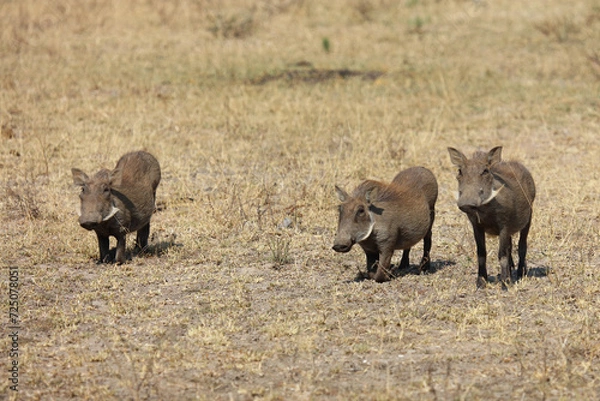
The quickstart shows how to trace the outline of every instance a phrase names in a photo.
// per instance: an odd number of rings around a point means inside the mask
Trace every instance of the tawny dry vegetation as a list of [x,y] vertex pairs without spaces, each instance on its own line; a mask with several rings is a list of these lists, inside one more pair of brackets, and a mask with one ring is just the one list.
[[[600,7],[596,1],[465,1],[385,0],[191,1],[9,1],[0,2],[0,248],[3,269],[2,292],[7,298],[8,266],[19,266],[21,315],[19,399],[265,399],[270,400],[307,399],[467,399],[597,399],[600,392],[600,282],[599,263]],[[359,248],[341,256],[330,250],[337,222],[334,184],[352,187],[365,178],[390,180],[400,169],[421,164],[436,173],[440,186],[432,254],[434,272],[420,277],[412,270],[387,284],[353,280],[365,258]],[[503,292],[500,284],[476,291],[475,246],[467,218],[455,207],[455,171],[445,150],[448,145],[469,152],[503,144],[505,158],[521,160],[531,171],[538,185],[528,258],[531,275]],[[71,166],[90,171],[113,167],[122,153],[143,148],[157,155],[163,170],[149,252],[121,265],[97,265],[98,250],[95,235],[77,226],[77,189],[72,185]],[[497,243],[488,239],[490,275],[498,274]],[[4,367],[0,387],[2,398],[14,399]]]

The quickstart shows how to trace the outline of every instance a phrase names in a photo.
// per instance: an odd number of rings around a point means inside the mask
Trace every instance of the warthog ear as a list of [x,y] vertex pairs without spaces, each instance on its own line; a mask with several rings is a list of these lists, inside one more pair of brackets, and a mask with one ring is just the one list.
[[345,202],[349,197],[349,195],[342,189],[336,185],[335,188],[335,190],[339,200],[342,202]]
[[72,173],[74,185],[81,186],[87,185],[86,184],[89,179],[89,177],[81,170],[76,168],[72,168]]
[[378,187],[374,187],[366,192],[365,194],[365,198],[368,203],[371,204],[377,199],[378,193]]
[[463,153],[456,149],[451,147],[447,147],[451,160],[452,163],[460,168],[462,168],[466,163],[467,159],[466,157]]
[[497,146],[490,150],[487,157],[488,162],[488,166],[491,166],[501,161],[502,159],[501,152],[502,154],[502,146]]
[[110,174],[110,186],[113,187],[117,187],[121,185],[122,177],[122,169],[120,168],[115,168]]

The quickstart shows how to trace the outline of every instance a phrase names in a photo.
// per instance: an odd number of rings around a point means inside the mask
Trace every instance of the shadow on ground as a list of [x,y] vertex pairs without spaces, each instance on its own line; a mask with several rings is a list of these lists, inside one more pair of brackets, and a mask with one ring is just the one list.
[[[540,266],[527,269],[527,278],[539,278],[548,276],[552,269],[547,266]],[[488,276],[488,283],[496,283],[501,282],[499,273],[498,275],[492,275]],[[517,276],[516,270],[513,270],[511,277],[512,281],[516,282],[520,280]]]
[[[393,265],[392,264],[391,271],[394,279],[405,276],[410,275],[423,275],[435,274],[440,271],[448,267],[457,264],[453,261],[432,261],[429,270],[421,272],[419,265],[413,264],[409,265],[409,267],[401,270],[399,264]],[[360,271],[357,275],[354,280],[349,280],[356,282],[364,281],[370,279],[366,276],[365,272]]]
[[167,253],[170,248],[181,247],[184,245],[182,244],[169,241],[162,241],[150,244],[141,250],[137,249],[137,248],[132,251],[128,257],[131,256],[145,257],[146,256],[154,256],[159,257]]
[[[536,267],[527,269],[527,278],[539,278],[548,276],[552,269],[547,266],[540,266]],[[507,284],[503,282],[500,278],[500,274],[496,275],[489,275],[487,281],[488,284],[501,284],[504,290],[507,290],[508,288]],[[513,284],[521,280],[517,275],[516,269],[512,271],[511,278]]]
[[[135,257],[159,257],[167,253],[169,249],[184,246],[180,243],[175,243],[175,234],[171,234],[166,236],[162,235],[153,235],[149,244],[142,249],[138,248],[137,246],[132,249],[127,249],[125,255],[127,261],[131,261]],[[110,263],[114,263],[116,256],[116,247],[114,247],[109,250],[108,257],[105,259]],[[97,263],[101,263],[99,260]]]
[[527,272],[527,277],[547,277],[552,271],[552,269],[548,266],[537,266],[539,267],[529,268]]

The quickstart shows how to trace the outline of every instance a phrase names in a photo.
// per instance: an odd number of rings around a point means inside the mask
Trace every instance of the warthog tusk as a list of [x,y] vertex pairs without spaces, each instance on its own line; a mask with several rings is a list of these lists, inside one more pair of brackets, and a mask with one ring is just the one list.
[[370,221],[370,225],[368,231],[359,237],[356,238],[356,243],[358,243],[368,238],[371,234],[373,230],[375,223],[374,219],[371,212],[369,212]]
[[121,209],[119,209],[113,205],[111,210],[109,214],[105,217],[104,216],[103,221],[106,221],[110,219],[117,214],[120,210]]
[[481,205],[484,205],[492,201],[498,194],[505,185],[503,184],[500,188],[496,190],[492,190],[492,191],[489,197],[484,201],[483,201]]

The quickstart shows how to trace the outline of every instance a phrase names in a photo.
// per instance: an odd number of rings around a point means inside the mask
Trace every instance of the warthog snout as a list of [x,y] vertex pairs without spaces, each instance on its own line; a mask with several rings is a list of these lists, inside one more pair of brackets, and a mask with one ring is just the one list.
[[461,211],[467,213],[471,212],[475,212],[483,206],[489,204],[498,194],[503,187],[501,185],[498,190],[493,188],[492,184],[489,184],[486,189],[481,188],[478,192],[472,191],[475,193],[467,193],[459,192],[459,197],[457,201],[457,205]]
[[107,196],[93,196],[88,192],[92,192],[88,189],[87,193],[85,190],[80,194],[81,206],[78,219],[80,226],[88,230],[93,230],[98,228],[102,223],[107,221],[114,217],[119,212],[118,208],[111,204],[110,199],[110,191],[107,191]]
[[92,230],[98,226],[102,221],[102,218],[97,221],[92,220],[85,218],[83,218],[83,216],[79,218],[79,225],[87,230]]
[[353,243],[351,242],[349,243],[335,243],[332,248],[334,251],[342,253],[346,253],[350,251],[352,249]]
[[463,199],[459,198],[458,202],[457,203],[459,209],[465,213],[472,212],[476,211],[482,204],[481,202],[476,202]]

